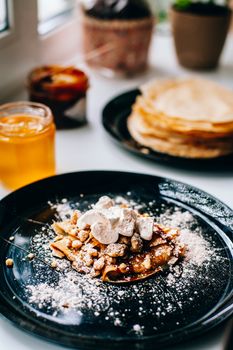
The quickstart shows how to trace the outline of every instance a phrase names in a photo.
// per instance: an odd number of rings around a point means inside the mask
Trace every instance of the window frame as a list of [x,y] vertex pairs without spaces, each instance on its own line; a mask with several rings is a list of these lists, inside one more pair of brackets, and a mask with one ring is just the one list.
[[[1,52],[0,59],[0,72],[1,76],[0,85],[0,103],[8,101],[25,88],[25,80],[30,70],[36,66],[44,64],[51,64],[55,63],[65,64],[70,61],[74,56],[78,54],[79,44],[79,31],[80,20],[79,5],[77,1],[74,4],[74,8],[72,16],[67,17],[58,27],[44,35],[38,34],[38,11],[37,0],[8,0],[9,29],[0,33],[0,48]],[[72,33],[78,33],[77,36]],[[60,44],[62,41],[63,45]]]
[[7,45],[13,42],[11,41],[17,38],[15,29],[14,14],[13,0],[4,0],[6,1],[7,9],[7,26],[4,30],[0,31],[0,49],[4,48]]
[[8,2],[7,0],[3,0],[3,6],[5,6],[6,17],[5,21],[6,19],[6,25],[2,28],[0,29],[0,33],[2,33],[8,30],[9,26],[9,21],[8,6]]
[[[38,6],[38,32],[40,36],[46,35],[53,31],[61,25],[62,25],[71,19],[74,11],[74,6],[75,2],[76,1],[72,0],[73,4],[73,6],[66,8],[63,12],[59,13],[56,14],[45,20],[40,23],[39,12],[39,3]],[[37,2],[39,1],[41,0],[37,0]]]

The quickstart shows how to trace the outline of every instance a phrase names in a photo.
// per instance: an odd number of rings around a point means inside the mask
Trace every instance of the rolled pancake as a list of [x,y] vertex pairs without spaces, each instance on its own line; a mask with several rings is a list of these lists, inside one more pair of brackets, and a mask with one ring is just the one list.
[[162,80],[147,84],[142,87],[142,95],[137,97],[135,104],[133,105],[132,112],[128,120],[128,129],[134,139],[140,144],[151,148],[156,151],[176,156],[191,158],[212,158],[233,153],[233,92],[210,81],[199,79],[188,78],[190,79],[178,79]]
[[149,134],[144,134],[136,127],[133,115],[128,118],[128,128],[132,136],[138,143],[142,145],[150,148],[155,151],[175,156],[189,158],[213,158],[232,153],[232,145],[225,145],[222,147],[212,145],[212,147],[200,143],[197,145],[190,143],[183,143],[175,142],[171,137],[168,139],[164,139],[158,136],[156,137]]
[[211,146],[219,147],[223,147],[226,145],[233,145],[233,139],[232,135],[217,134],[219,135],[217,137],[210,133],[191,132],[187,133],[187,132],[184,133],[167,128],[159,124],[155,127],[149,122],[139,114],[135,112],[133,112],[130,117],[131,121],[131,125],[130,128],[136,128],[141,134],[145,136],[147,135],[151,137],[158,137],[162,139],[169,139],[171,142],[181,144],[207,144]]
[[182,132],[202,132],[200,133],[207,132],[215,136],[219,136],[215,134],[223,134],[221,135],[229,134],[233,134],[233,122],[223,123],[213,123],[208,120],[204,121],[194,121],[186,120],[176,117],[170,118],[166,115],[160,112],[156,112],[151,105],[151,101],[143,98],[144,97],[139,97],[136,103],[132,109],[140,114],[152,124],[156,128],[158,123],[173,130],[176,130]]
[[149,98],[156,113],[161,113],[169,118],[176,118],[183,119],[187,121],[208,121],[213,124],[226,123],[233,122],[233,92],[220,85],[208,80],[193,78],[188,79],[177,79],[160,81],[145,85],[142,89],[144,96]]

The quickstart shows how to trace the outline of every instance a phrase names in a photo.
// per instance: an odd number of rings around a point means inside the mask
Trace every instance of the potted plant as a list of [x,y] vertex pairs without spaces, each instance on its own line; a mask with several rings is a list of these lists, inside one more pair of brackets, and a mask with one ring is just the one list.
[[214,69],[218,64],[219,60],[229,28],[231,17],[231,11],[226,0],[200,0],[196,1],[188,0],[175,0],[172,5],[171,12],[172,25],[177,56],[179,61],[182,66],[193,69]]

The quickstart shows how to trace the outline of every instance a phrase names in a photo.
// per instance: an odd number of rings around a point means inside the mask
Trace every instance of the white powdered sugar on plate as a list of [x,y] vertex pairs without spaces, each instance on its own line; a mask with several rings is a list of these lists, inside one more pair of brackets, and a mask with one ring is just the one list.
[[[202,229],[193,214],[180,208],[165,209],[161,214],[154,214],[157,222],[163,225],[180,229],[180,239],[187,247],[185,259],[167,272],[165,276],[161,275],[138,283],[117,286],[102,282],[100,279],[80,274],[71,268],[69,261],[56,259],[57,266],[51,273],[57,272],[57,277],[54,282],[44,280],[44,269],[40,273],[41,258],[49,265],[54,259],[49,248],[49,244],[53,238],[53,233],[48,224],[32,238],[31,250],[36,256],[40,256],[40,261],[34,260],[37,281],[41,279],[41,283],[34,284],[33,282],[26,286],[26,290],[28,301],[33,307],[42,311],[45,309],[54,316],[68,313],[73,309],[81,318],[90,315],[98,320],[98,316],[104,316],[106,320],[116,327],[123,327],[127,318],[132,313],[131,304],[133,300],[134,313],[136,309],[138,319],[128,332],[139,336],[143,334],[144,328],[140,321],[149,316],[160,319],[178,310],[182,311],[185,304],[190,303],[201,293],[201,286],[208,277],[205,272],[209,265],[221,260],[221,256],[215,249],[214,245],[203,236]],[[71,207],[65,198],[61,203],[51,204],[52,208],[56,210],[59,217],[63,220],[71,211]],[[127,204],[138,210],[145,206],[118,196],[115,202]],[[149,205],[149,216],[153,211],[154,202]],[[192,294],[188,293],[191,288]],[[119,306],[122,308],[119,313]]]
[[186,211],[182,211],[178,208],[172,211],[170,210],[165,211],[159,218],[159,222],[167,226],[172,227],[176,227],[180,229],[180,241],[185,244],[187,248],[186,253],[186,260],[195,265],[199,266],[205,262],[205,261],[210,260],[214,252],[213,248],[210,244],[202,235],[202,230],[198,224],[194,217],[190,212]]

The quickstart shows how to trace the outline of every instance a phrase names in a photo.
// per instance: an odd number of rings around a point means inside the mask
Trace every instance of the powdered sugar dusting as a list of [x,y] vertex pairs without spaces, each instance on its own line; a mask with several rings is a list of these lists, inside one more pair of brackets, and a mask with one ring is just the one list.
[[[113,326],[122,328],[131,321],[131,326],[127,333],[139,336],[145,334],[144,320],[149,316],[153,317],[154,323],[150,326],[155,330],[163,324],[163,319],[173,314],[182,315],[186,308],[194,306],[194,300],[200,300],[203,296],[203,286],[217,288],[220,281],[211,280],[211,271],[223,258],[212,242],[203,235],[203,230],[195,216],[188,211],[175,207],[162,205],[162,209],[157,209],[154,202],[150,202],[147,206],[148,215],[154,215],[156,220],[163,225],[180,229],[180,239],[187,247],[185,259],[178,266],[173,267],[164,275],[159,275],[154,279],[149,279],[136,284],[121,285],[117,286],[105,283],[98,279],[79,274],[71,268],[69,261],[56,259],[57,267],[52,271],[58,274],[53,282],[44,280],[44,271],[40,262],[34,261],[36,273],[37,285],[33,281],[26,286],[26,292],[29,303],[41,311],[45,310],[54,316],[65,314],[75,311],[79,320],[88,320],[90,316],[97,321],[104,316],[105,322],[110,322]],[[49,265],[54,258],[49,249],[49,243],[54,237],[52,230],[46,224],[32,239],[31,250],[36,256],[40,256]],[[73,211],[68,201],[64,200],[56,205],[51,204],[52,208],[57,211],[58,218],[65,219]],[[145,205],[133,200],[117,196],[116,202],[127,204],[138,210],[145,209]],[[132,322],[132,312],[135,316]],[[177,319],[177,326],[181,321]]]
[[210,260],[212,255],[213,255],[214,251],[209,242],[205,240],[202,235],[202,231],[198,223],[194,217],[190,212],[186,211],[181,211],[180,208],[176,208],[172,213],[169,209],[159,217],[159,221],[163,224],[172,227],[176,227],[180,229],[180,241],[185,244],[187,248],[186,255],[186,260],[195,265],[199,266],[204,263],[204,261]]

